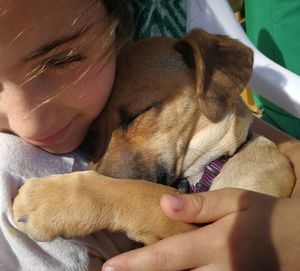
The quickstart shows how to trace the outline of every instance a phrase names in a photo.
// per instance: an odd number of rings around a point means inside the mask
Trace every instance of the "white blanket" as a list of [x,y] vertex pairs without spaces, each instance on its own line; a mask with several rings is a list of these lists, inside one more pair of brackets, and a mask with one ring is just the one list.
[[12,212],[12,201],[16,194],[19,187],[30,177],[41,177],[53,174],[64,173],[86,169],[87,163],[83,157],[75,153],[63,156],[50,154],[45,152],[38,148],[24,142],[17,137],[10,135],[0,133],[0,210],[1,214],[0,219],[0,271],[16,270],[27,270],[34,271],[53,270],[57,271],[62,270],[100,270],[104,261],[117,254],[132,248],[133,244],[126,238],[124,234],[112,234],[102,231],[88,237],[76,240],[66,240],[59,238],[52,242],[35,242],[17,229],[13,221]]

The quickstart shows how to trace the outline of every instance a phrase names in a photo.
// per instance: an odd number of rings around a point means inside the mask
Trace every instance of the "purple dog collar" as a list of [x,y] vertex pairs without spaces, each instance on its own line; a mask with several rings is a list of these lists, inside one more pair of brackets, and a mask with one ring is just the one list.
[[209,163],[205,168],[202,176],[200,180],[196,184],[191,186],[190,191],[191,189],[191,193],[195,193],[204,192],[209,190],[212,184],[214,179],[220,172],[225,163],[227,162],[228,158],[220,158]]
[[[200,180],[195,184],[194,185],[190,185],[186,179],[181,180],[177,185],[177,189],[182,192],[185,193],[195,193],[204,192],[209,190],[212,184],[214,179],[220,172],[224,165],[232,156],[223,156],[211,162],[206,166]],[[235,153],[239,152],[242,147],[251,139],[253,135],[251,131],[249,131],[246,139],[244,143],[238,147],[238,148]]]

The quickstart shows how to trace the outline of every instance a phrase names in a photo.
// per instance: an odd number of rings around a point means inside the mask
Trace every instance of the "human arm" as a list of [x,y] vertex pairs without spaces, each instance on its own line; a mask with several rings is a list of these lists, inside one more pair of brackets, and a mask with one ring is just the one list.
[[116,269],[102,269],[106,271],[129,271],[141,270],[145,271],[172,270],[182,270],[187,269],[208,271],[247,270],[296,270],[300,265],[300,260],[298,256],[300,252],[300,216],[294,215],[300,213],[300,198],[278,199],[258,193],[235,189],[223,189],[217,191],[181,196],[175,201],[167,195],[162,198],[161,205],[165,213],[173,219],[189,222],[198,223],[213,222],[197,230],[165,239],[153,245],[122,254],[108,261],[104,267],[112,267]]

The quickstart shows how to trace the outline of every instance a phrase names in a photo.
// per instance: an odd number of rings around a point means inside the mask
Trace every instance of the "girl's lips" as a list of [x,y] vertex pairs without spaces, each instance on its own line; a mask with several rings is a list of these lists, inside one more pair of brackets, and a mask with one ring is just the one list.
[[56,133],[46,138],[38,139],[27,139],[27,141],[34,145],[41,146],[45,146],[52,145],[61,141],[62,141],[68,132],[71,126],[72,122],[72,120],[68,125],[63,128]]

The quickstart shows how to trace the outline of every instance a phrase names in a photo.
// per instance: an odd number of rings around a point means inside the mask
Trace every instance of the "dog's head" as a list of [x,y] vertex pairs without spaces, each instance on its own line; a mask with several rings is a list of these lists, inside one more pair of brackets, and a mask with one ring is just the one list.
[[170,184],[176,179],[191,174],[196,164],[201,167],[204,162],[212,157],[217,157],[234,151],[245,138],[249,124],[249,116],[242,107],[238,105],[239,96],[250,78],[252,70],[252,51],[239,42],[224,36],[211,35],[199,29],[193,31],[185,38],[181,40],[176,40],[169,38],[153,38],[128,45],[121,54],[118,66],[114,88],[109,101],[104,111],[97,120],[99,135],[93,162],[91,167],[102,174],[118,178],[142,179]]

